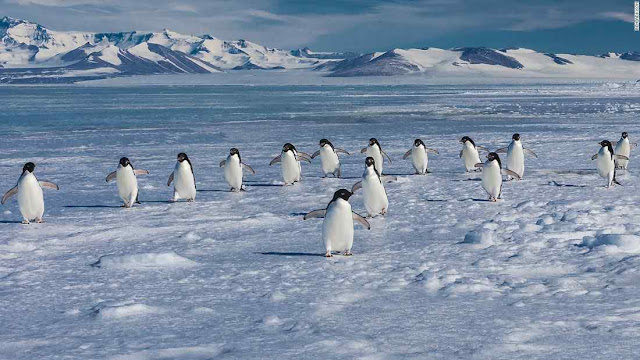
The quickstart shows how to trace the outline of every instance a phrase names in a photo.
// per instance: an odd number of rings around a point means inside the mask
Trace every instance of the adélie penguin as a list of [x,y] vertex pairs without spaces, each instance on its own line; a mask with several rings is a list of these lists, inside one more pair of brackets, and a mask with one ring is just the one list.
[[179,153],[177,156],[177,161],[174,170],[170,175],[167,182],[167,186],[170,186],[173,181],[174,185],[174,194],[171,201],[175,202],[181,199],[185,199],[191,202],[195,201],[196,193],[196,183],[192,165],[186,153]]
[[366,157],[371,157],[375,160],[375,164],[376,168],[380,174],[382,174],[383,168],[383,159],[384,161],[383,154],[387,159],[388,163],[390,164],[392,163],[390,158],[381,148],[380,144],[376,138],[370,138],[368,147],[361,149],[361,153],[366,153]]
[[520,138],[520,134],[516,133],[512,135],[512,140],[509,145],[505,148],[501,148],[495,151],[497,153],[506,153],[507,155],[506,168],[520,175],[520,180],[524,175],[524,156],[525,154],[533,156],[537,158],[537,154],[531,150],[524,148]]
[[334,193],[333,199],[329,203],[326,208],[312,211],[308,213],[304,216],[304,220],[312,218],[324,218],[322,232],[322,236],[326,251],[325,256],[332,257],[332,251],[342,252],[346,256],[352,255],[351,251],[353,243],[354,231],[354,227],[353,220],[361,224],[370,231],[370,225],[367,220],[353,211],[349,202],[352,192],[345,189],[340,189]]
[[479,149],[486,150],[486,149],[480,146],[477,146],[471,138],[467,136],[463,136],[460,141],[463,145],[463,147],[459,154],[459,157],[462,158],[465,168],[467,172],[478,171],[478,169],[474,166],[478,163],[480,163],[480,159],[478,151]]
[[329,140],[325,139],[321,139],[319,143],[320,149],[311,155],[311,160],[318,156],[320,156],[322,167],[323,172],[325,177],[331,174],[335,177],[341,177],[340,162],[339,158],[338,153],[342,153],[347,155],[351,155],[346,151],[339,148],[335,148]]
[[119,160],[119,164],[117,169],[109,174],[106,178],[107,183],[115,179],[116,181],[118,192],[124,203],[122,207],[130,208],[137,202],[139,205],[138,196],[139,189],[136,176],[150,174],[147,170],[134,169],[130,161],[127,157],[123,157]]
[[361,188],[363,189],[363,202],[368,214],[368,217],[373,217],[379,215],[379,214],[384,216],[387,213],[389,204],[385,188],[383,182],[387,182],[397,180],[394,176],[382,176],[376,168],[375,161],[372,157],[367,157],[365,160],[365,169],[362,176],[362,180],[353,185],[351,192],[354,192]]
[[429,162],[428,153],[430,152],[435,154],[439,154],[437,150],[426,147],[424,143],[421,139],[415,139],[413,147],[404,154],[403,159],[407,159],[411,155],[412,164],[417,174],[424,175],[428,173],[428,160]]
[[248,165],[242,162],[240,154],[238,148],[231,148],[228,155],[226,159],[220,162],[220,167],[224,167],[224,177],[227,182],[231,188],[230,191],[245,191],[242,187],[243,183],[243,168],[249,171],[253,174],[257,173]]
[[306,153],[297,151],[294,145],[290,143],[284,143],[281,154],[277,156],[270,162],[270,166],[276,163],[281,163],[281,167],[283,178],[285,185],[291,185],[301,180],[301,168],[300,161],[306,161],[311,163],[311,157]]
[[478,163],[474,166],[482,169],[482,186],[489,196],[490,201],[494,202],[501,197],[502,183],[503,182],[502,175],[502,170],[508,175],[513,177],[519,179],[519,175],[511,170],[501,168],[501,162],[498,154],[494,152],[490,152],[487,156],[486,162],[482,163]]
[[52,182],[44,180],[38,181],[34,174],[35,164],[31,162],[27,162],[23,167],[22,173],[18,181],[17,185],[5,193],[0,203],[3,204],[12,196],[17,195],[18,206],[23,218],[22,224],[28,224],[34,220],[38,223],[43,223],[42,219],[44,212],[44,200],[42,188],[46,188],[59,190],[59,186]]
[[607,179],[607,188],[614,184],[622,185],[616,180],[616,172],[615,161],[616,159],[623,160],[628,160],[628,157],[621,155],[615,155],[611,142],[607,140],[604,140],[598,143],[601,147],[597,154],[594,155],[590,158],[593,160],[597,160],[596,164],[598,173],[600,176]]
[[[622,132],[621,139],[615,144],[615,148],[614,153],[620,155],[630,158],[631,147],[637,147],[637,143],[633,142],[630,142],[627,132]],[[614,159],[615,161],[616,168],[620,169],[627,170],[629,160],[621,159]]]

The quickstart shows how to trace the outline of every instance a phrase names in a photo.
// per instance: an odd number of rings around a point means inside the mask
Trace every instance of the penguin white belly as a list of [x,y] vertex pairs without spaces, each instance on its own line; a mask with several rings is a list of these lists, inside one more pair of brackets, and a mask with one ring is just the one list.
[[337,155],[334,151],[329,145],[324,145],[320,150],[320,155],[322,167],[323,171],[325,175],[336,174],[340,168],[340,164],[339,159]]
[[19,180],[18,187],[17,200],[21,214],[25,220],[29,221],[37,219],[41,219],[44,213],[44,205],[43,192],[35,176],[31,173],[25,175]]
[[506,168],[522,176],[524,175],[524,155],[523,146],[519,145],[512,142],[509,146],[507,150],[507,164]]
[[605,178],[609,177],[614,170],[615,166],[614,162],[611,158],[609,151],[604,152],[602,147],[598,154],[597,161],[597,166],[598,172],[601,177]]
[[485,165],[482,172],[482,185],[484,190],[488,193],[491,198],[497,199],[500,195],[502,183],[502,177],[501,173],[500,168],[496,161],[492,161]]
[[299,161],[295,157],[294,153],[291,151],[286,151],[281,156],[281,167],[283,178],[285,184],[292,184],[300,180],[301,172],[301,166]]
[[376,169],[377,169],[380,174],[382,174],[383,168],[383,157],[379,147],[376,145],[372,146],[367,147],[366,155],[368,157],[372,157],[374,160]]
[[[615,154],[626,156],[628,158],[630,155],[630,146],[628,138],[623,140],[619,141],[614,151]],[[622,159],[616,159],[615,162],[618,167],[625,169],[627,169],[628,164],[628,160]]]
[[138,193],[138,186],[137,179],[132,168],[119,166],[116,172],[116,181],[119,195],[122,199],[124,201],[125,205],[132,206],[135,201],[136,201]]
[[230,187],[234,190],[241,190],[242,185],[243,181],[243,170],[239,160],[237,156],[228,156],[225,163],[224,168],[224,177]]
[[362,181],[362,187],[364,196],[363,200],[365,208],[370,216],[375,216],[382,213],[384,214],[388,209],[388,199],[383,185],[379,180],[376,174],[372,173],[365,176]]
[[342,198],[331,203],[327,210],[323,224],[323,239],[326,251],[340,251],[351,250],[353,243],[354,229],[351,205]]
[[428,168],[428,156],[423,145],[418,147],[413,147],[412,152],[412,162],[414,168],[418,174],[425,174]]
[[471,145],[467,142],[463,150],[463,156],[462,156],[466,170],[468,172],[476,170],[475,165],[476,164],[481,162],[479,156],[477,149]]
[[191,200],[195,199],[196,195],[196,189],[194,177],[192,171],[188,162],[187,161],[177,162],[174,172],[174,189],[177,195],[175,200],[180,199],[186,199]]

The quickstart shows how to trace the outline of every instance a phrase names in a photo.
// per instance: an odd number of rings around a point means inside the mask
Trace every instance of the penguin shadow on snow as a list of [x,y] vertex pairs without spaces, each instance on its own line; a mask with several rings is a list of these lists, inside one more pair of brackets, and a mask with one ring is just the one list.
[[587,185],[583,185],[567,184],[558,183],[557,181],[553,180],[545,184],[540,184],[543,185],[553,186],[560,187],[571,187],[584,188],[588,187]]
[[308,256],[321,257],[325,257],[325,253],[313,253],[293,252],[260,252],[256,254],[265,255],[273,256],[271,255],[280,256]]
[[21,221],[5,220],[0,220],[0,224],[22,224],[22,222]]
[[103,205],[100,204],[96,205],[65,205],[62,207],[67,208],[123,208],[123,206],[121,205]]

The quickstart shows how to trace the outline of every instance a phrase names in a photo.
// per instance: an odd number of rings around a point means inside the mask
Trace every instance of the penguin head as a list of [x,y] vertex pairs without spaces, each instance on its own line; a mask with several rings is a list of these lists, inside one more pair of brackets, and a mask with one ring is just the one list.
[[628,138],[628,133],[626,132],[622,132],[622,138],[624,139]]
[[338,189],[334,194],[332,201],[334,201],[338,199],[342,199],[346,201],[350,200],[348,199],[354,194],[348,190],[344,189]]
[[324,145],[328,145],[332,147],[333,147],[331,143],[328,139],[321,139],[319,142],[319,146],[322,147],[326,146]]
[[498,154],[494,152],[489,152],[489,153],[487,156],[488,161],[497,161],[499,166],[501,167],[501,162]]
[[520,139],[520,135],[519,133],[515,133],[514,135],[513,133],[512,139],[516,141],[519,141]]
[[415,139],[414,142],[414,147],[425,146],[422,140],[420,139]]
[[32,162],[27,162],[23,167],[23,174],[26,171],[30,172],[28,173],[33,173],[35,168],[35,164]]
[[229,152],[231,156],[232,154],[232,156],[235,155],[239,155],[239,150],[236,148],[231,148]]
[[295,146],[290,143],[286,143],[283,145],[282,152],[293,151],[295,150]]
[[374,166],[375,168],[375,159],[374,161],[373,157],[368,157],[365,159],[365,163],[366,167]]
[[460,143],[465,144],[468,142],[475,147],[475,144],[471,138],[467,136],[463,136],[460,141]]
[[611,154],[613,155],[614,153],[613,147],[610,141],[606,140],[602,140],[604,141],[599,142],[599,145],[601,145],[601,147],[606,147],[610,153]]
[[130,165],[130,161],[127,157],[123,157],[119,160],[119,164],[123,167],[128,167],[126,166]]
[[177,156],[177,160],[178,162],[182,162],[186,160],[188,161],[189,159],[186,153],[179,153]]
[[377,145],[380,146],[378,140],[375,138],[370,138],[369,141],[369,146]]

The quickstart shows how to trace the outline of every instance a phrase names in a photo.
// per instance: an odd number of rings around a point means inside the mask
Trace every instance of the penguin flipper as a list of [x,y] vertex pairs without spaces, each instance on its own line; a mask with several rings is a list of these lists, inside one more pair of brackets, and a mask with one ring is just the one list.
[[18,190],[18,186],[17,185],[5,193],[3,197],[2,196],[1,204],[4,204],[8,199],[17,194]]
[[106,181],[107,183],[115,179],[116,179],[117,173],[118,172],[114,171],[112,172],[106,177]]
[[367,147],[363,148],[362,148],[360,152],[362,153],[366,153],[367,149]]
[[476,146],[477,149],[482,150],[489,152],[490,151],[486,148],[481,146]]
[[425,148],[426,151],[429,152],[434,153],[439,155],[439,152],[437,150],[429,148]]
[[393,163],[392,162],[389,156],[382,150],[380,150],[381,153],[385,156],[386,156],[387,159],[389,164]]
[[302,155],[300,152],[297,156],[296,154],[296,160],[299,161],[306,161],[310,163],[311,163],[311,159],[308,156]]
[[463,154],[463,151],[465,150],[460,150],[459,157],[460,158],[462,158]]
[[359,189],[362,188],[362,181],[360,181],[356,183],[352,186],[351,192],[353,193]]
[[314,210],[304,215],[303,220],[305,220],[313,218],[324,218],[326,214],[327,209],[317,209],[319,210]]
[[484,163],[477,163],[473,166],[477,168],[482,168],[484,167]]
[[591,160],[596,160],[598,156],[598,154],[594,154],[591,158]]
[[319,155],[320,153],[319,149],[318,151],[314,152],[311,156],[311,159],[313,159]]
[[515,178],[519,180],[521,180],[521,175],[511,170],[507,169],[503,169],[503,170],[506,174]]
[[269,164],[270,166],[281,161],[281,155],[279,155],[275,157]]
[[312,156],[304,152],[298,151],[297,154],[300,155],[304,156],[308,158],[312,158],[310,157]]
[[498,149],[494,152],[499,153],[507,153],[507,148],[501,148],[499,149]]
[[409,149],[403,156],[403,160],[410,156],[412,152],[412,149]]
[[148,175],[150,171],[141,169],[136,169],[135,168],[134,173],[136,176],[141,175]]
[[167,182],[167,186],[171,186],[170,185],[173,181],[174,177],[174,173],[171,173],[169,177]]
[[390,182],[398,181],[396,176],[386,175],[382,175],[381,177],[381,181]]
[[255,175],[256,173],[254,169],[250,166],[244,163],[241,163],[241,166],[245,169],[249,171],[253,174]]
[[533,156],[537,158],[538,157],[536,153],[529,149],[525,148],[522,150],[529,155]]
[[337,153],[343,153],[350,156],[351,154],[347,151],[343,149],[339,148],[335,148],[334,151]]
[[365,218],[358,214],[354,212],[352,212],[352,216],[353,220],[354,220],[362,225],[368,230],[370,230],[371,227],[370,224]]
[[639,146],[638,145],[638,143],[637,142],[633,142],[629,144],[632,146],[635,147]]
[[615,154],[614,157],[615,159],[622,160],[629,160],[629,158],[628,157],[623,155]]
[[219,167],[222,167],[226,165],[226,160],[222,160],[219,164]]
[[56,184],[52,182],[45,180],[40,180],[42,181],[38,181],[39,185],[43,188],[47,188],[55,190],[59,190],[59,186]]

